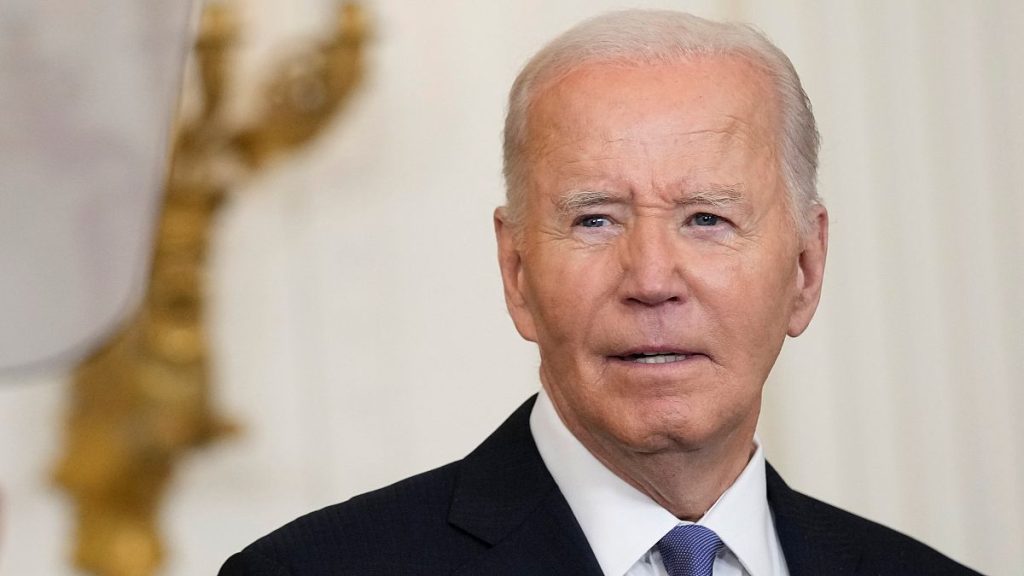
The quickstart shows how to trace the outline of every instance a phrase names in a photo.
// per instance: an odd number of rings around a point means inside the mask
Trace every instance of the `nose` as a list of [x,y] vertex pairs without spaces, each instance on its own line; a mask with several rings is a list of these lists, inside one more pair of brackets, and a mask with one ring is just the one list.
[[659,218],[641,218],[636,219],[627,233],[621,253],[623,275],[622,294],[624,302],[650,307],[683,302],[687,294],[687,288],[682,269],[682,245],[679,232],[673,223]]

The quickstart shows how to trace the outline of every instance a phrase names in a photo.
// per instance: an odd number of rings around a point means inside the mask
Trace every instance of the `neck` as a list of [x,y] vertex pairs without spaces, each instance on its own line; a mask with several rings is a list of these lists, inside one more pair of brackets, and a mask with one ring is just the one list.
[[754,453],[753,436],[741,439],[734,445],[707,447],[693,452],[669,452],[658,454],[628,454],[616,462],[609,458],[598,457],[607,467],[632,486],[647,495],[679,519],[695,522],[703,517],[740,475]]
[[606,467],[626,482],[652,499],[679,519],[696,522],[715,504],[720,497],[735,481],[747,465],[755,450],[753,436],[757,421],[757,412],[721,437],[702,442],[699,447],[668,449],[653,452],[633,449],[618,442],[613,438],[589,433],[565,418],[555,405],[560,417],[576,438]]

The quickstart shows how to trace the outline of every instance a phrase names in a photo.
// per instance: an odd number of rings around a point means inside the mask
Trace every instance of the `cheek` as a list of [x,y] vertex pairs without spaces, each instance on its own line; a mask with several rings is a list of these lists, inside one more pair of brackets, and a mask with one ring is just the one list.
[[763,258],[729,259],[714,263],[704,270],[699,280],[692,281],[696,297],[704,303],[714,317],[712,326],[720,336],[733,342],[742,341],[753,349],[776,347],[775,341],[782,339],[788,326],[788,319],[794,293],[796,265],[777,258]]
[[529,304],[537,324],[541,338],[551,343],[585,341],[596,319],[601,317],[601,310],[614,296],[614,274],[605,258],[574,249],[553,248],[547,253],[536,252],[525,277]]

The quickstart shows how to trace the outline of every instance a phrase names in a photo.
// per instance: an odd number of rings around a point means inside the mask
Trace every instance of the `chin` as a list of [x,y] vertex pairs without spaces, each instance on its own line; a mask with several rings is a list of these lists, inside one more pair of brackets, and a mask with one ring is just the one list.
[[706,446],[716,438],[717,427],[711,422],[697,416],[677,413],[657,415],[644,410],[632,414],[609,422],[603,428],[615,443],[632,452],[651,454],[675,451],[694,451]]
[[[608,412],[604,430],[608,431],[615,442],[634,452],[652,454],[668,452],[690,452],[700,450],[726,442],[736,431],[745,429],[750,411],[730,409],[677,398],[661,398],[652,401],[638,402],[625,412],[619,410]],[[756,414],[752,424],[756,426]]]

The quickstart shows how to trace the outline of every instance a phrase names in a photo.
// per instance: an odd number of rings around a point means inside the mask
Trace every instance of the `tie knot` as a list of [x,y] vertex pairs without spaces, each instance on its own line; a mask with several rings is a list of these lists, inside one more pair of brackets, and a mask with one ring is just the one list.
[[668,533],[658,542],[657,547],[669,576],[711,576],[715,558],[723,544],[715,532],[703,526],[693,524],[677,526]]

